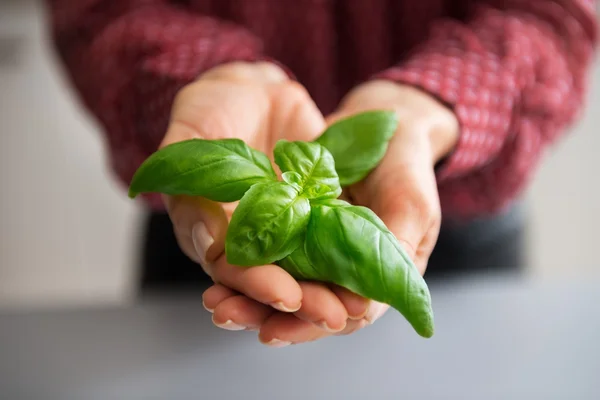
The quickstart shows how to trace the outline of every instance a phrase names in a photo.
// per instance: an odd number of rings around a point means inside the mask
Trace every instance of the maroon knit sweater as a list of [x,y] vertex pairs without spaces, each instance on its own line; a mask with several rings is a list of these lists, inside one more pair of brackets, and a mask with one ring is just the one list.
[[[156,150],[166,130],[171,104],[177,91],[207,69],[232,61],[271,58],[283,65],[306,87],[324,114],[331,112],[343,95],[354,86],[375,77],[418,86],[450,105],[459,119],[461,129],[459,145],[439,167],[437,174],[443,211],[447,215],[476,215],[501,210],[520,194],[546,146],[560,136],[582,108],[587,75],[595,47],[597,25],[593,0],[172,0],[48,0],[53,32],[58,51],[85,105],[97,117],[105,132],[113,168],[126,185],[141,162]],[[158,196],[148,197],[153,207],[163,207]]]

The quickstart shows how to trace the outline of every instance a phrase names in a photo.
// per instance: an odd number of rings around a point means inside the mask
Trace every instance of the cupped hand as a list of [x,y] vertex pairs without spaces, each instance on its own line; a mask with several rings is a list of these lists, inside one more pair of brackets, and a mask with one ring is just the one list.
[[[370,208],[378,215],[403,246],[423,276],[425,272],[428,261],[437,241],[441,222],[441,212],[434,166],[449,153],[457,143],[459,128],[455,114],[447,107],[432,96],[413,87],[386,81],[373,81],[355,88],[344,100],[337,111],[326,119],[328,123],[368,110],[391,110],[397,112],[399,124],[396,132],[381,163],[362,181],[348,188],[346,194],[352,203]],[[390,308],[386,305],[374,304],[370,308],[378,307],[376,319],[380,317]]]
[[[174,229],[177,240],[183,252],[194,261],[198,262],[215,283],[203,296],[205,307],[213,313],[213,322],[219,327],[230,330],[260,330],[260,340],[275,347],[319,338],[322,333],[347,333],[364,325],[368,306],[367,300],[339,287],[313,282],[298,282],[280,267],[273,265],[244,268],[228,264],[224,252],[224,242],[228,223],[237,203],[220,204],[203,199],[184,196],[166,197],[165,201]],[[279,139],[311,141],[322,132],[326,125],[324,118],[303,87],[290,79],[279,67],[269,63],[234,63],[213,69],[180,91],[174,103],[170,124],[162,146],[193,138],[213,139],[240,138],[252,147],[271,156],[275,144]]]
[[[336,112],[327,118],[328,123],[368,110],[393,110],[398,114],[399,126],[380,165],[364,180],[348,188],[345,194],[352,203],[371,208],[394,234],[414,261],[421,274],[425,272],[429,258],[437,240],[441,221],[441,214],[434,167],[436,163],[450,152],[458,140],[458,122],[453,113],[445,106],[429,95],[414,88],[389,82],[376,81],[359,86],[346,97]],[[252,306],[230,289],[217,285],[207,291],[204,297],[206,306],[214,310],[215,318],[221,321],[232,320],[247,326],[256,321],[263,321],[260,331],[261,340],[268,343],[283,344],[311,341],[335,334],[345,334],[353,332],[377,320],[389,309],[388,305],[370,301],[363,319],[358,311],[364,310],[364,304],[359,297],[346,297],[347,293],[339,288],[331,290],[346,306],[348,318],[344,329],[336,333],[329,329],[321,329],[318,324],[310,323],[303,312],[316,314],[320,308],[329,308],[340,312],[334,321],[342,327],[344,314],[341,307],[333,307],[338,302],[332,294],[319,291],[322,285],[304,282],[302,288],[304,295],[302,307],[297,313],[279,313],[267,316],[269,310]],[[353,316],[350,311],[354,306],[349,299],[356,303],[356,312]]]

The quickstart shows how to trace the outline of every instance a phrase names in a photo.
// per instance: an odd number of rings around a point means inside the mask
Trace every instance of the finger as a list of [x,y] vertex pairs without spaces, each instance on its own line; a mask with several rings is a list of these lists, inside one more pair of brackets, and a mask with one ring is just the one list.
[[255,300],[264,304],[269,305],[283,312],[294,312],[300,310],[302,299],[302,291],[297,281],[288,273],[279,267],[274,265],[261,266],[246,268],[231,265],[227,263],[225,255],[221,255],[213,264],[213,279]]
[[302,306],[295,314],[298,318],[310,322],[327,331],[332,332],[338,332],[345,328],[346,322],[348,315],[343,304],[333,291],[323,284],[315,282],[300,282],[299,284],[302,290]]
[[271,347],[283,347],[293,343],[296,344],[313,341],[319,339],[332,335],[332,334],[318,327],[310,322],[299,319],[292,314],[275,313],[266,320],[260,329],[259,338],[260,342]]
[[212,262],[223,253],[228,220],[224,210],[219,204],[202,198],[183,196],[169,196],[164,199],[173,226],[175,235],[180,246],[187,255],[202,266],[206,273],[212,276]]
[[202,296],[202,302],[205,309],[213,314],[217,305],[228,298],[238,295],[239,293],[227,287],[220,284],[215,284],[206,290],[205,290]]
[[301,320],[290,314],[277,313],[270,316],[263,324],[260,330],[259,337],[259,341],[264,344],[273,347],[284,347],[290,344],[297,344],[309,342],[328,337],[333,335],[338,336],[348,335],[357,331],[368,325],[368,323],[365,319],[357,320],[349,320],[346,326],[342,331],[335,333],[328,332],[321,329],[309,322]]
[[369,300],[352,292],[345,288],[335,285],[330,285],[332,292],[336,295],[343,305],[347,313],[348,317],[353,320],[359,320],[365,317],[367,313],[370,304]]
[[333,334],[336,336],[344,336],[349,335],[365,327],[370,324],[364,319],[360,319],[362,320],[354,320],[348,321],[348,323],[345,329],[340,332]]
[[276,311],[270,307],[255,301],[243,295],[235,295],[220,302],[215,309],[212,318],[213,323],[217,326],[223,329],[236,331],[239,330],[258,330],[267,318]]
[[373,324],[385,314],[389,308],[388,304],[379,303],[381,302],[372,301],[364,318],[364,320],[369,324]]

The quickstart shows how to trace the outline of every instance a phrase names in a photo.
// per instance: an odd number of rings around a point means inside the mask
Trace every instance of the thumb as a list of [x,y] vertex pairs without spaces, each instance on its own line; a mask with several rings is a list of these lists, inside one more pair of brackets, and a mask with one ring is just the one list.
[[218,203],[200,197],[178,196],[165,196],[165,202],[179,246],[185,254],[193,260],[199,263],[206,273],[212,277],[211,265],[224,251],[225,238],[228,224],[228,218],[222,206]]

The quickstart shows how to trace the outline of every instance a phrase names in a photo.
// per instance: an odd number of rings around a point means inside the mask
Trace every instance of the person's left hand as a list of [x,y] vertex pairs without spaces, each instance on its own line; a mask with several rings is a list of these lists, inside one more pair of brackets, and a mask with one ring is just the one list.
[[[376,213],[402,244],[417,266],[421,274],[425,272],[428,260],[437,240],[441,221],[441,214],[434,168],[435,164],[449,153],[456,144],[458,136],[458,122],[452,111],[429,95],[414,88],[385,81],[374,81],[359,86],[349,93],[335,112],[327,118],[328,123],[368,110],[394,110],[398,114],[399,126],[380,165],[364,180],[346,190],[344,194],[351,203],[368,207]],[[302,315],[291,313],[277,313],[263,321],[256,321],[260,328],[259,339],[264,343],[276,342],[296,344],[316,340],[327,336],[349,334],[374,322],[388,310],[389,306],[372,301],[365,316],[360,319],[348,319],[345,329],[341,332],[333,333],[302,319]],[[232,295],[229,288],[216,284],[204,293],[203,299],[206,309],[215,310],[222,300]],[[241,312],[249,314],[248,310],[230,310],[219,307],[220,317]]]

